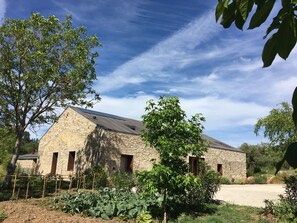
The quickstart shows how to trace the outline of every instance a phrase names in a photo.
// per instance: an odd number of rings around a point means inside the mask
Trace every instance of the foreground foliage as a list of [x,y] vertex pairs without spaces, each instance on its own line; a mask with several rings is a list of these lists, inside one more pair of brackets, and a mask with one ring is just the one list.
[[296,174],[285,178],[286,189],[285,192],[285,196],[281,195],[279,200],[275,202],[270,200],[266,200],[265,203],[264,214],[269,215],[267,214],[271,214],[275,216],[279,221],[280,222],[289,222],[296,223],[297,221],[297,176]]
[[104,188],[94,192],[80,191],[76,194],[67,193],[53,199],[52,204],[54,208],[60,209],[65,212],[73,214],[77,213],[81,214],[85,216],[95,217],[99,217],[105,219],[111,219],[114,217],[119,217],[125,219],[148,218],[149,211],[151,211],[161,205],[162,199],[156,196],[153,196],[144,200],[140,194],[131,192],[126,190],[119,190],[108,188]]
[[[229,28],[233,21],[238,29],[242,30],[244,25],[247,21],[250,13],[253,14],[249,23],[248,29],[253,29],[262,25],[267,19],[272,12],[274,12],[273,8],[279,7],[279,11],[275,16],[266,31],[264,38],[270,36],[265,45],[262,54],[263,66],[267,67],[271,65],[277,54],[283,59],[287,59],[289,55],[295,46],[297,38],[297,18],[295,14],[297,9],[297,4],[296,0],[282,0],[280,4],[275,4],[276,0],[219,0],[216,9],[216,18],[217,22],[221,17],[221,23],[224,28]],[[256,10],[252,9],[256,6]]]
[[0,211],[0,222],[4,221],[6,217],[6,214],[2,211]]

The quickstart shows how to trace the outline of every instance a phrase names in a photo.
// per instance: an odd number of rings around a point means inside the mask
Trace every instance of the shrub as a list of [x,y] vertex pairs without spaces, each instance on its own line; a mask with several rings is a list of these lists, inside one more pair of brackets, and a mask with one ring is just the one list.
[[254,183],[257,184],[266,184],[267,182],[267,177],[264,175],[256,175],[254,178]]
[[126,173],[118,172],[114,172],[110,177],[111,183],[113,187],[120,189],[126,189],[130,190],[134,185],[135,187],[135,180],[132,175],[130,175]]
[[[88,189],[92,189],[93,185],[94,187],[94,189],[98,189],[107,185],[107,174],[103,168],[99,165],[98,165],[84,171],[85,179],[85,187]],[[93,183],[93,179],[94,181],[94,186]]]
[[286,185],[285,191],[287,199],[293,202],[295,202],[296,205],[297,203],[297,175],[292,175],[290,176],[285,178],[284,181]]
[[6,214],[2,211],[0,211],[0,222],[4,221],[6,217]]
[[231,182],[229,178],[225,177],[222,176],[220,179],[220,183],[223,184],[231,184]]
[[285,196],[280,196],[280,200],[276,202],[271,201],[266,199],[265,203],[264,214],[271,214],[275,216],[279,221],[280,222],[291,222],[289,223],[297,222],[297,204],[296,206],[297,198],[297,175],[293,175],[286,178],[285,179],[286,189]]
[[185,194],[183,195],[174,196],[173,200],[177,204],[178,208],[182,206],[186,208],[187,205],[192,206],[199,206],[201,207],[207,203],[211,201],[215,193],[219,190],[220,184],[220,175],[216,172],[212,170],[209,170],[198,176],[193,176],[192,174],[192,178],[191,181],[196,181],[199,183],[197,184],[188,184],[186,188],[185,189]]

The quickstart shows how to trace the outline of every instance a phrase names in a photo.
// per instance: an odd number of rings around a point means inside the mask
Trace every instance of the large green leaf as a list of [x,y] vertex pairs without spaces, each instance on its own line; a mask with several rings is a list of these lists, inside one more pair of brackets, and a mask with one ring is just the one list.
[[243,26],[245,22],[240,13],[237,13],[236,15],[235,24],[237,28],[242,30],[243,28]]
[[277,53],[278,34],[278,33],[273,34],[271,37],[266,43],[263,49],[262,55],[263,67],[267,67],[271,65]]
[[221,25],[222,24],[224,28],[229,28],[235,19],[236,15],[235,13],[236,9],[236,2],[232,2],[232,3],[228,5],[228,6],[224,11],[223,16],[221,21]]
[[276,172],[275,174],[279,173],[278,172],[281,168],[285,160],[286,161],[287,161],[289,165],[295,169],[297,168],[297,142],[293,142],[295,143],[290,144],[283,158],[276,166]]
[[290,16],[286,16],[286,17],[280,25],[278,33],[279,33],[278,48],[277,47],[278,54],[281,58],[286,59],[288,59],[287,58],[294,47],[296,43],[296,32],[295,19],[294,15]]
[[244,21],[246,21],[247,18],[249,14],[252,9],[254,2],[254,0],[242,0],[239,2],[239,6],[238,9]]
[[258,27],[265,22],[271,11],[274,5],[275,1],[276,0],[268,0],[262,5],[263,4],[259,4],[255,13],[251,19],[248,30],[249,29],[252,29]]
[[222,0],[219,0],[217,5],[216,8],[215,14],[216,18],[216,22],[218,21],[222,14],[223,14],[224,10],[225,6],[224,8],[224,2],[226,1]]
[[297,128],[297,87],[296,87],[293,93],[292,102],[293,108],[293,112],[292,116],[293,120],[294,123],[296,128]]

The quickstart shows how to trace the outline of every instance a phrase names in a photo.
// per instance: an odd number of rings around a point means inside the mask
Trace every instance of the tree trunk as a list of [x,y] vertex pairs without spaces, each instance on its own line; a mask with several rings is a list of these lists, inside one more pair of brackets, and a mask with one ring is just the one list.
[[164,213],[163,218],[163,223],[167,223],[167,209],[166,211],[167,203],[167,191],[165,188],[164,195],[163,200],[164,198],[163,203],[163,209]]
[[5,178],[3,182],[2,181],[1,189],[8,189],[12,187],[12,175],[13,175],[16,168],[16,164],[18,159],[20,147],[21,146],[22,134],[20,134],[17,138],[17,140],[16,140],[13,152],[11,159],[7,167],[7,173]]

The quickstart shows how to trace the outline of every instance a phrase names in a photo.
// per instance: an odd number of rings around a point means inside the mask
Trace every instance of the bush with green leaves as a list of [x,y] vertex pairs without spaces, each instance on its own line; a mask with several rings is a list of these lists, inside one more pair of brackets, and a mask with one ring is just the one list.
[[130,190],[134,185],[135,187],[135,180],[133,175],[130,175],[127,173],[120,172],[116,172],[110,175],[110,177],[111,185],[116,188],[121,189],[126,189]]
[[231,182],[229,178],[222,176],[220,179],[220,183],[223,184],[231,184]]
[[56,197],[52,200],[52,204],[54,208],[63,210],[64,212],[74,214],[79,213],[85,216],[96,217],[107,219],[111,219],[114,217],[119,217],[123,219],[134,219],[141,216],[145,219],[144,213],[149,214],[151,209],[153,209],[161,205],[162,199],[155,196],[153,196],[144,200],[140,194],[135,193],[125,190],[106,188],[102,188],[95,192],[82,191],[80,190],[75,194],[67,193],[60,196]]
[[271,214],[275,216],[279,221],[280,222],[284,222],[297,223],[297,202],[296,204],[297,198],[297,175],[295,174],[284,179],[286,185],[285,196],[280,195],[280,199],[278,201],[274,202],[270,200],[266,200],[265,203],[265,207],[263,212],[266,214]]
[[[99,165],[97,165],[84,171],[85,181],[85,187],[88,189],[98,189],[107,185],[107,176],[108,178],[106,171]],[[94,180],[94,184],[93,186],[93,182]]]
[[0,222],[4,221],[6,217],[6,214],[2,211],[0,211]]
[[264,175],[255,175],[254,178],[254,184],[266,184],[267,182],[267,177]]

